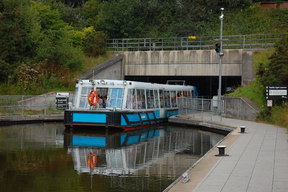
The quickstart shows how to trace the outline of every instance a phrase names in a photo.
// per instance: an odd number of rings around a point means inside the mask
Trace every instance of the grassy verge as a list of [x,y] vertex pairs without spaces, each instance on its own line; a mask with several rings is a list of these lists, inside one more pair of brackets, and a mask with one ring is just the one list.
[[253,81],[248,85],[244,87],[240,87],[238,88],[233,92],[229,94],[227,94],[227,96],[236,97],[244,97],[248,98],[260,107],[264,106],[266,101],[265,102],[264,93],[264,87],[257,81]]
[[271,113],[270,117],[266,119],[267,122],[278,125],[284,127],[288,128],[288,102],[284,103],[280,106],[278,106],[272,107],[271,112]]

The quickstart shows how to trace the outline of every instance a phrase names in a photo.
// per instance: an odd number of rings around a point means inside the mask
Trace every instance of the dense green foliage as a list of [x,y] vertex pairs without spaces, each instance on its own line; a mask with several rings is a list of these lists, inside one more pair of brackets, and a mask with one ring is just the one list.
[[[1,81],[6,81],[17,83],[22,89],[22,93],[28,92],[33,84],[37,84],[35,88],[38,86],[44,86],[48,81],[52,82],[54,78],[59,78],[65,70],[77,70],[81,68],[83,55],[81,48],[73,45],[72,36],[73,29],[61,19],[59,12],[52,9],[51,6],[35,1],[30,1],[16,0],[12,1],[4,0],[0,2],[1,18],[0,16],[0,22],[2,23],[0,31],[1,34],[0,45],[1,56],[0,54]],[[53,71],[55,67],[59,69],[56,74]]]
[[274,33],[286,33],[288,30],[287,22],[288,16],[288,9],[264,9],[259,6],[259,4],[253,4],[245,9],[235,12],[232,10],[228,10],[225,16],[224,29],[224,34],[253,34]]
[[109,36],[114,38],[133,37],[146,37],[185,36],[189,34],[195,34],[200,35],[214,29],[215,22],[218,22],[218,16],[220,8],[224,6],[228,9],[236,11],[246,7],[250,5],[252,1],[246,0],[185,0],[133,0],[135,1],[127,0],[112,0],[101,4],[95,13],[98,15],[97,19],[88,24],[95,26],[95,28],[106,32]]
[[260,63],[259,68],[258,66],[257,74],[261,83],[264,85],[262,86],[269,85],[288,85],[288,38],[284,38],[280,41],[279,41],[275,47],[275,51],[274,52],[269,58],[269,62],[265,63]]
[[[42,92],[54,87],[63,88],[71,86],[73,79],[71,72],[81,70],[84,62],[84,55],[92,56],[96,56],[104,53],[103,49],[106,37],[102,32],[96,32],[92,27],[79,30],[73,27],[64,20],[60,10],[66,9],[62,3],[54,0],[41,1],[25,0],[4,0],[0,2],[0,23],[0,33],[1,37],[0,42],[0,70],[1,92],[4,93],[20,94]],[[14,93],[10,89],[6,90],[6,86],[13,87]]]
[[[44,92],[49,90],[62,89],[73,87],[75,76],[85,68],[87,57],[97,57],[105,52],[105,43],[107,38],[163,37],[195,35],[219,35],[219,19],[220,7],[225,7],[224,34],[280,33],[288,31],[288,9],[263,9],[253,0],[1,0],[0,5],[0,94],[32,94]],[[275,61],[280,58],[275,56]]]

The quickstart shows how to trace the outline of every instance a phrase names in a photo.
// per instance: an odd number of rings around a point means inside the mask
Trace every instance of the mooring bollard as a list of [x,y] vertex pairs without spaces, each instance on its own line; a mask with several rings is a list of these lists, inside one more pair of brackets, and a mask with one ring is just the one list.
[[226,146],[224,145],[221,145],[217,146],[217,147],[219,151],[218,157],[219,156],[224,156],[225,154],[225,150]]
[[189,182],[190,181],[189,176],[187,172],[186,172],[182,174],[182,178],[183,178],[182,182],[185,183]]
[[241,133],[245,133],[245,130],[246,126],[240,126],[241,132]]

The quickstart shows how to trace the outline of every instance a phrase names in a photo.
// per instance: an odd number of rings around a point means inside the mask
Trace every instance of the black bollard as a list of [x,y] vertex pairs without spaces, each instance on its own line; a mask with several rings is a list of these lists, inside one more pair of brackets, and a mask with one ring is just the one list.
[[219,151],[218,157],[219,156],[225,156],[225,150],[226,146],[222,145],[221,145],[217,146],[217,147]]
[[245,133],[245,130],[246,126],[240,126],[241,132],[241,133]]

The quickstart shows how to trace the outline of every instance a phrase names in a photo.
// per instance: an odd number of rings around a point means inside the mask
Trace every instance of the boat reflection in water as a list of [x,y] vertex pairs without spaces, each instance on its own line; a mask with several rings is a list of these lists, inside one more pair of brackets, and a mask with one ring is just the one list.
[[165,174],[167,176],[171,175],[173,177],[181,175],[182,173],[202,156],[224,136],[222,135],[201,131],[197,129],[174,128],[170,126],[169,128],[165,127],[155,127],[143,128],[138,130],[117,132],[108,132],[96,130],[92,131],[76,130],[72,132],[66,129],[64,136],[64,145],[68,147],[68,151],[72,156],[75,170],[79,173],[84,173],[104,175],[124,175],[128,174],[155,175]]

